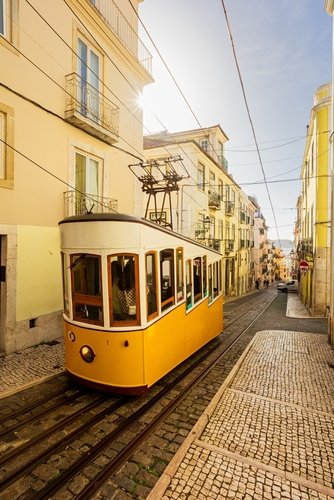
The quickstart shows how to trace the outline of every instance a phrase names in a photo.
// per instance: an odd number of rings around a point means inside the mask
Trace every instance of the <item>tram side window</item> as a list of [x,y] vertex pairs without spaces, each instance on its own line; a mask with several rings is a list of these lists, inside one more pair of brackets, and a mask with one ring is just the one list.
[[207,255],[203,256],[203,293],[203,297],[206,297],[208,292],[207,289]]
[[170,307],[174,304],[174,266],[173,249],[166,249],[160,252],[160,275],[161,297],[161,311],[163,311]]
[[138,269],[138,260],[137,255],[125,254],[118,254],[108,257],[108,264],[110,275],[109,283],[111,284],[111,292],[109,292],[110,302],[110,311],[111,323],[123,321],[129,324],[139,324],[139,304]]
[[202,262],[201,257],[198,257],[194,259],[193,264],[193,273],[194,293],[194,303],[198,302],[202,297]]
[[213,298],[213,279],[212,268],[212,264],[209,264],[208,269],[208,283],[209,299],[209,303],[212,302]]
[[221,292],[222,290],[222,261],[220,260],[218,264],[218,291]]
[[214,298],[218,296],[219,290],[219,281],[218,262],[214,262],[213,265],[213,296]]
[[155,253],[147,253],[146,256],[146,282],[147,304],[147,319],[150,320],[157,316],[158,312],[157,301],[157,296],[156,289],[157,291],[156,275],[156,264]]
[[61,253],[62,265],[62,273],[63,293],[63,304],[64,312],[68,317],[69,315],[69,287],[67,269],[66,259],[66,255],[63,253]]
[[192,265],[191,260],[187,260],[186,263],[186,310],[190,309],[192,306]]
[[177,248],[176,253],[176,269],[177,291],[177,302],[180,302],[184,297],[184,287],[183,266],[183,249],[181,248]]
[[103,306],[102,291],[101,268],[101,257],[97,255],[81,254],[73,254],[71,257],[71,276],[72,290],[73,312],[73,318],[78,321],[102,325],[103,323]]

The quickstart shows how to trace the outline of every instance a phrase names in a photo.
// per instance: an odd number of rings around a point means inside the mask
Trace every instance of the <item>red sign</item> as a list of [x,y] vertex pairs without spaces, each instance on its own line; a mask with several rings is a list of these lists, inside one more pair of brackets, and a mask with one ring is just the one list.
[[303,271],[304,270],[308,270],[309,268],[309,263],[307,261],[303,260],[301,260],[299,264],[299,269]]

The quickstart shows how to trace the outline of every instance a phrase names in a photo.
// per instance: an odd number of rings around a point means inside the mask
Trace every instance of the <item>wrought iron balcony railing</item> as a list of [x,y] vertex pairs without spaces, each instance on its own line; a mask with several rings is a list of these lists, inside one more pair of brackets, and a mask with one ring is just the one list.
[[81,128],[96,137],[104,140],[110,144],[114,143],[118,140],[119,124],[119,108],[103,95],[96,89],[76,73],[72,73],[66,76],[66,89],[67,93],[65,115],[66,120]]
[[225,214],[228,215],[233,215],[234,213],[234,203],[230,201],[225,201]]
[[212,248],[217,251],[220,251],[220,245],[221,241],[220,239],[210,238],[208,240],[208,246]]
[[150,75],[152,75],[152,56],[144,44],[140,39],[137,33],[124,16],[113,0],[90,0],[90,2],[98,11],[104,20],[110,28],[117,36],[123,44],[139,62]]
[[232,251],[234,251],[234,240],[228,239],[226,240],[225,241],[225,252],[228,253]]
[[79,215],[84,214],[88,212],[99,213],[108,213],[117,212],[118,208],[118,201],[114,199],[107,198],[89,194],[83,194],[76,191],[68,191],[64,193],[64,216],[66,217],[74,215]]
[[220,198],[219,194],[213,191],[209,191],[208,202],[209,209],[213,209],[216,210],[220,208]]

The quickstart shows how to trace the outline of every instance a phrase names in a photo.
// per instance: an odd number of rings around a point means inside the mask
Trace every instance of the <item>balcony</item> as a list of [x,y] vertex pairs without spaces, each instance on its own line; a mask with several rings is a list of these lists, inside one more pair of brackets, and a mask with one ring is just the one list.
[[245,223],[246,221],[246,213],[244,211],[240,211],[239,215],[239,219],[240,223]]
[[223,167],[223,168],[227,173],[228,169],[228,162],[224,156],[224,155],[220,154],[222,155],[218,155],[218,162],[221,167]]
[[220,198],[219,194],[213,191],[209,191],[208,201],[208,205],[209,209],[214,210],[220,209]]
[[195,229],[195,239],[198,240],[204,240],[206,237],[206,230],[203,224],[198,224]]
[[72,73],[66,76],[66,89],[67,93],[65,115],[66,122],[67,121],[75,126],[84,130],[91,135],[110,144],[114,144],[118,139],[119,115],[119,108],[84,80],[77,73]]
[[114,199],[87,194],[83,194],[76,191],[68,191],[64,193],[64,216],[66,217],[74,215],[78,215],[85,214],[88,212],[99,213],[108,213],[117,212],[118,208],[118,201]]
[[211,248],[212,248],[217,251],[220,251],[220,246],[221,240],[219,239],[209,238],[208,242],[208,246]]
[[228,239],[226,240],[225,241],[225,253],[229,253],[234,251],[234,240]]
[[225,214],[231,216],[234,214],[234,203],[230,201],[225,201]]
[[152,76],[152,56],[146,47],[140,39],[137,33],[122,13],[113,0],[90,0],[90,2],[100,15],[112,31],[119,39],[125,47],[135,58],[148,73]]

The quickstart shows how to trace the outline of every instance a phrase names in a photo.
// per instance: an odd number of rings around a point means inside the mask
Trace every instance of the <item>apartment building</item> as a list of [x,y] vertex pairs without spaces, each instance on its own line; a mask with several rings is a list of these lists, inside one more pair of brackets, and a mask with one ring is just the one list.
[[301,171],[301,193],[297,207],[297,219],[299,226],[295,232],[295,241],[296,255],[299,262],[305,264],[299,272],[300,287],[299,291],[301,299],[312,315],[327,315],[330,302],[330,249],[331,205],[331,185],[330,176],[331,172],[328,147],[329,141],[331,94],[331,84],[325,84],[318,88],[314,95],[314,100],[307,132],[307,137]]
[[153,81],[151,73],[151,56],[138,37],[138,1],[126,2],[119,0],[61,0],[24,2],[17,0],[3,0],[0,4],[0,262],[0,352],[7,353],[62,336],[62,313],[61,258],[59,248],[58,222],[66,216],[89,211],[116,211],[142,215],[142,195],[127,165],[143,156],[142,112],[137,102],[144,86]]
[[[235,296],[249,291],[252,286],[251,276],[254,214],[256,207],[229,174],[227,161],[224,155],[224,146],[228,138],[219,124],[210,127],[173,133],[163,132],[144,136],[144,145],[145,155],[148,161],[163,163],[165,158],[180,158],[173,164],[179,177],[179,188],[173,192],[164,206],[163,214],[159,215],[178,232],[216,249],[223,254],[223,289],[226,296]],[[147,216],[154,219],[158,216],[152,202],[147,208]],[[161,210],[161,198],[164,194],[160,193],[160,199],[156,198],[156,206]]]

